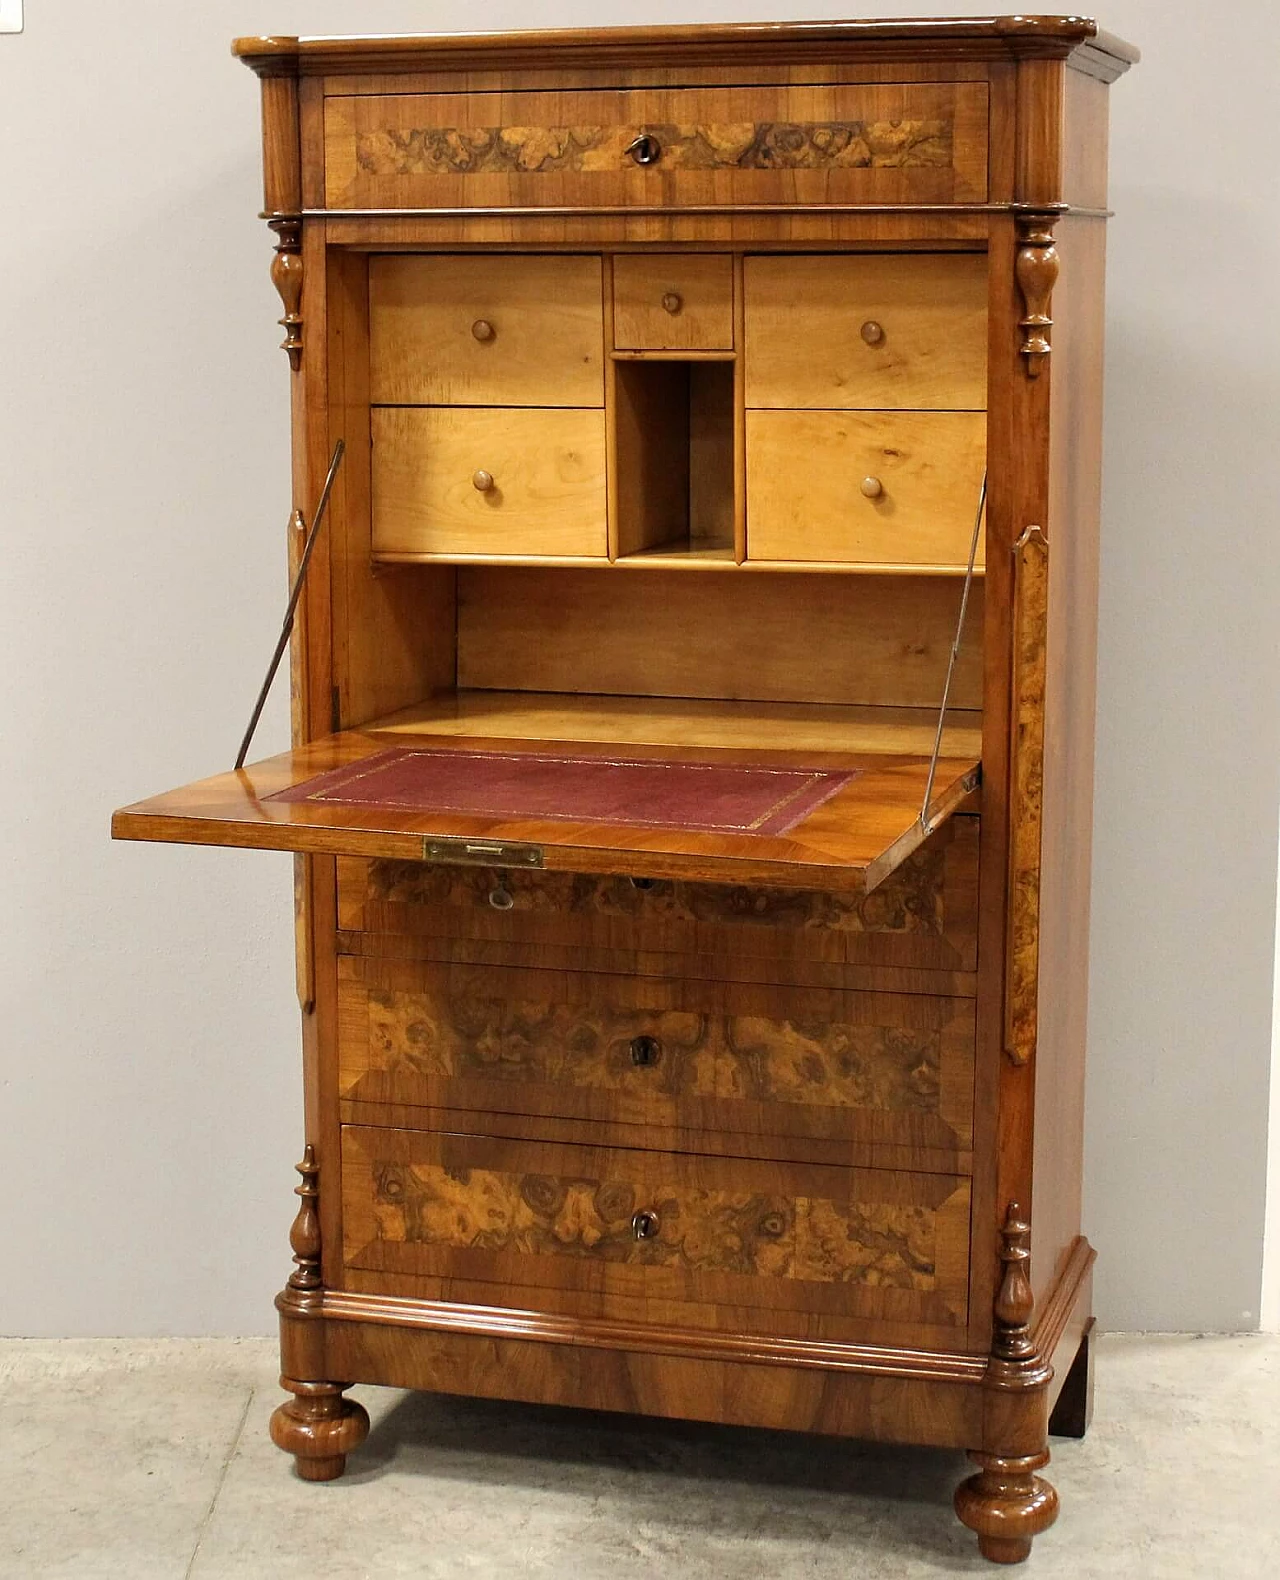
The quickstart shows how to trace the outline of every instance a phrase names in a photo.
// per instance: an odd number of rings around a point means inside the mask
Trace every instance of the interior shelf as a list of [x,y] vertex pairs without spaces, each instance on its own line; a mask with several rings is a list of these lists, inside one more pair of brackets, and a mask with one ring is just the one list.
[[[383,719],[125,808],[112,819],[115,837],[414,860],[438,857],[440,840],[455,842],[460,859],[481,862],[494,844],[515,845],[545,869],[860,890],[878,885],[978,786],[980,733],[976,714],[953,715],[937,765],[927,817],[921,818],[937,716],[925,710],[496,692],[444,692]],[[437,764],[449,753],[490,753],[512,784],[550,763],[612,786],[659,771],[680,774],[740,769],[787,784],[812,778],[832,785],[793,826],[770,833],[699,827],[683,813],[657,825],[648,801],[605,819],[554,817],[518,809],[485,815],[407,803],[310,799],[297,788],[342,769],[344,783],[373,775],[375,763],[403,763],[405,753],[425,754]]]

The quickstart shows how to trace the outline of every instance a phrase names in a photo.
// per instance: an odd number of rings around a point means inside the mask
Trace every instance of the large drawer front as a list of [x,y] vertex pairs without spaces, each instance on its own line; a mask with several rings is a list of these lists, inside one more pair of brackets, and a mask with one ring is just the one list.
[[371,411],[374,554],[605,556],[607,546],[605,488],[605,420],[603,410],[528,410],[475,407],[380,407]]
[[970,1186],[960,1177],[702,1158],[690,1155],[497,1140],[478,1136],[346,1127],[342,1145],[344,1262],[352,1271],[401,1277],[395,1286],[429,1298],[574,1312],[587,1316],[682,1320],[711,1326],[749,1310],[758,1329],[819,1337],[856,1337],[859,1324],[889,1322],[955,1327],[966,1321]]
[[326,201],[334,209],[534,207],[603,207],[670,204],[961,203],[984,202],[987,194],[987,87],[977,82],[495,93],[330,97],[325,108]]
[[[339,860],[339,925],[343,932],[413,938],[429,949],[428,940],[647,954],[657,957],[651,969],[662,970],[662,956],[703,957],[730,980],[742,974],[748,962],[759,962],[756,973],[787,980],[798,963],[971,972],[976,968],[979,819],[971,816],[953,817],[870,894],[846,894],[679,881],[506,870],[500,876],[488,870],[404,862]],[[366,941],[346,936],[343,946],[364,951]]]
[[943,1153],[953,1162],[972,1145],[975,1000],[918,994],[849,993],[571,972],[344,958],[340,963],[340,1093],[347,1100],[518,1114],[767,1136],[838,1140]]
[[[838,562],[963,567],[967,562],[985,463],[985,414],[959,412],[751,411],[747,412],[748,557],[753,560]],[[980,540],[978,563],[984,563],[984,549]]]

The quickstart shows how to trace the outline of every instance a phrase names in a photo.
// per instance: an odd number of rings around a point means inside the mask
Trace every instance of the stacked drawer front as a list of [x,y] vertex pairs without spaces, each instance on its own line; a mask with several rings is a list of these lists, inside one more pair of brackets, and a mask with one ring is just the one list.
[[344,1124],[344,1237],[348,1287],[428,1298],[835,1340],[944,1343],[966,1319],[973,1091],[977,819],[957,817],[870,897],[661,882],[348,860],[339,862],[339,1086]]
[[445,255],[384,256],[371,260],[369,284],[373,542],[374,554],[603,556],[606,552],[603,276],[600,257],[480,257]]
[[748,558],[954,568],[966,563],[985,461],[987,290],[983,255],[861,255],[747,258],[744,265]]

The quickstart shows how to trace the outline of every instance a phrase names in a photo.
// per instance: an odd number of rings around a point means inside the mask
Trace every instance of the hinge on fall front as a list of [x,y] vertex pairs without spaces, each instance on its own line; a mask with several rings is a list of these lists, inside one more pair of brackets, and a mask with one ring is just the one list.
[[342,730],[341,719],[341,695],[339,687],[335,686],[331,688],[331,709],[330,732],[334,734],[338,733]]

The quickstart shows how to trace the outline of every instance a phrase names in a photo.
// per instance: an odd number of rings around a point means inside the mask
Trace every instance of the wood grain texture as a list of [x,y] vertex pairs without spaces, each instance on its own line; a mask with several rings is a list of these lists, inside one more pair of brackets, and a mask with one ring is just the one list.
[[[704,203],[791,201],[980,202],[986,198],[986,89],[983,83],[592,91],[505,94],[497,106],[484,95],[445,94],[331,98],[326,105],[326,197],[334,209],[527,205],[588,206],[650,201]],[[639,136],[655,137],[661,153],[656,162],[642,168],[626,152]]]
[[[934,709],[835,704],[733,701],[700,698],[632,697],[609,694],[447,689],[379,721],[379,729],[390,735],[426,733],[438,735],[603,742],[711,748],[747,748],[767,740],[773,748],[809,751],[853,750],[874,753],[930,753],[936,738],[937,713]],[[976,755],[981,749],[982,717],[972,710],[950,709],[946,717],[942,752],[948,756]]]
[[620,254],[613,263],[613,291],[615,316],[614,343],[617,348],[681,350],[702,349],[732,349],[734,342],[733,311],[733,258],[727,254],[670,253],[666,254]]
[[378,934],[403,933],[459,939],[471,936],[502,943],[548,943],[621,950],[762,957],[784,964],[803,960],[969,971],[976,966],[978,818],[958,815],[940,829],[870,895],[693,883],[566,874],[511,871],[502,878],[509,909],[493,908],[494,874],[479,870],[398,862],[340,861],[338,913],[341,927]]
[[[260,75],[290,74],[454,72],[465,70],[496,72],[548,66],[578,75],[595,68],[608,68],[612,80],[629,68],[650,81],[655,68],[678,67],[681,77],[700,66],[722,77],[725,67],[765,69],[766,73],[837,65],[836,76],[886,60],[894,63],[888,75],[950,68],[962,76],[967,63],[1069,58],[1074,65],[1113,80],[1140,58],[1138,50],[1088,19],[1071,16],[1005,16],[962,19],[851,20],[809,23],[777,22],[593,28],[474,34],[388,35],[369,37],[246,37],[235,40],[232,51]],[[364,91],[386,91],[377,77]]]
[[[666,876],[859,891],[874,889],[922,843],[927,833],[920,813],[930,770],[927,758],[806,752],[804,767],[857,773],[853,779],[786,836],[706,834],[681,829],[417,812],[318,801],[270,802],[267,797],[334,769],[349,766],[392,746],[411,747],[413,735],[384,736],[371,731],[342,733],[231,773],[226,773],[115,812],[111,825],[114,837],[414,860],[424,859],[427,836],[541,845],[547,870],[611,872],[626,876]],[[941,758],[934,781],[929,826],[946,820],[978,785],[977,759]],[[788,753],[723,751],[717,761],[796,767]],[[483,741],[423,736],[436,749],[474,750]],[[609,758],[610,748],[583,741],[579,756]],[[663,749],[631,746],[629,757],[662,759]],[[507,752],[537,751],[546,742],[509,741]]]
[[[622,1315],[637,1298],[696,1308],[719,1300],[768,1313],[778,1330],[805,1331],[807,1313],[830,1318],[963,1323],[969,1186],[960,1179],[558,1146],[347,1127],[343,1143],[345,1258],[347,1267],[520,1287],[533,1309],[554,1290],[552,1309],[578,1309],[585,1315]],[[658,1222],[650,1237],[636,1239],[632,1219],[637,1212],[653,1212]],[[695,1325],[716,1326],[714,1309]]]
[[1088,954],[1094,803],[1094,739],[1096,700],[1097,595],[1100,557],[1106,227],[1082,219],[1059,222],[1062,276],[1057,292],[1058,322],[1050,391],[1051,416],[1049,517],[1053,551],[1050,557],[1046,641],[1043,813],[1040,870],[1039,1003],[1033,1152],[1035,1237],[1038,1291],[1053,1276],[1080,1232],[1089,979]]
[[[376,404],[598,407],[603,404],[603,283],[600,257],[584,256],[418,255],[376,256],[369,261],[369,329],[370,399]],[[488,338],[476,338],[476,325],[488,325]]]
[[[762,1366],[758,1359],[781,1352],[781,1345],[755,1339],[731,1352],[718,1348],[718,1336],[704,1336],[702,1354],[683,1333],[679,1349],[666,1350],[652,1323],[608,1342],[588,1342],[581,1321],[566,1320],[558,1344],[526,1336],[536,1320],[525,1312],[508,1313],[499,1335],[452,1325],[457,1307],[431,1307],[417,1300],[350,1295],[332,1297],[334,1316],[324,1321],[328,1352],[335,1366],[371,1382],[449,1393],[646,1414],[661,1417],[849,1435],[884,1442],[927,1442],[960,1449],[980,1432],[981,1392],[970,1377],[846,1370],[815,1363]],[[421,1323],[428,1312],[434,1325]]]
[[748,559],[940,565],[961,569],[966,566],[985,464],[985,418],[979,414],[947,412],[879,413],[748,411],[746,421]]
[[698,1130],[853,1140],[862,1144],[965,1152],[971,1142],[973,1000],[920,995],[855,994],[542,970],[361,959],[342,961],[340,989],[341,1095],[354,1101],[511,1112]]
[[1031,525],[1015,544],[1013,685],[1012,796],[1014,819],[1011,836],[1005,1037],[1006,1052],[1016,1064],[1027,1064],[1035,1054],[1038,1005],[1041,839],[1043,816],[1044,730],[1049,548],[1040,527]]
[[[456,670],[456,589],[453,568],[416,566],[376,567],[372,560],[368,286],[368,261],[364,256],[329,247],[326,258],[327,343],[325,347],[326,399],[315,403],[329,451],[341,437],[347,449],[334,486],[325,534],[332,570],[328,606],[333,679],[337,692],[337,722],[357,726],[418,699],[427,691],[452,683]],[[320,716],[325,724],[312,735],[332,727],[332,704]],[[315,646],[323,652],[326,638],[320,633]]]
[[673,362],[653,363],[619,363],[615,369],[615,403],[613,415],[615,438],[616,554],[623,557],[688,533],[690,476],[688,364]]
[[[960,588],[949,582],[897,576],[878,578],[803,576],[740,578],[652,570],[634,578],[566,571],[519,571],[474,567],[459,573],[458,683],[462,688],[631,696],[739,699],[933,708],[938,709],[959,608]],[[982,590],[975,588],[950,702],[958,709],[981,708]]]
[[[678,171],[744,171],[947,168],[952,164],[953,122],[935,117],[909,120],[835,123],[753,122],[621,125],[408,127],[359,132],[356,138],[356,165],[367,177],[614,172],[624,168],[638,137],[648,138],[654,146],[652,161]],[[645,145],[645,155],[636,164],[651,162]]]
[[[296,639],[296,753],[123,812],[120,834],[302,850],[306,1134],[327,1182],[305,1225],[305,1287],[281,1308],[287,1445],[332,1472],[343,1379],[966,1447],[982,1457],[963,1503],[989,1557],[1021,1558],[1055,1497],[1038,1477],[1056,1384],[1017,1371],[1067,1371],[1088,1326],[1090,1249],[1078,1236],[1089,860],[1103,226],[1095,219],[1057,218],[1058,282],[1043,231],[1058,202],[1105,202],[1105,86],[1135,55],[1079,18],[1015,18],[245,43],[242,54],[264,77],[264,169],[294,360],[294,506],[307,514],[337,436],[349,449]],[[263,804],[272,789],[384,747],[415,741],[577,749],[860,763],[856,791],[774,846],[640,838],[597,827],[475,825]],[[928,842],[915,821],[958,601],[957,563],[879,558],[864,576],[842,558],[743,560],[760,475],[747,476],[746,407],[765,418],[875,412],[905,435],[917,415],[988,414],[990,565],[962,648],[940,790],[950,821]],[[523,416],[613,412],[619,359],[686,358],[682,373],[621,375],[682,384],[670,433],[621,488],[615,446],[589,552],[547,553],[562,569],[374,561],[371,404],[493,417],[524,475],[548,449]],[[1034,894],[1016,875],[1033,833],[1019,767],[1016,702],[1028,693],[1012,548],[1030,522],[1054,542],[1043,631],[1043,778]],[[428,832],[545,842],[548,871],[502,874],[510,909],[489,905],[495,874],[419,864]],[[1037,925],[1035,1056],[1016,1066],[1004,1053],[1004,979],[1026,981],[1007,933],[1010,913]],[[1008,1202],[1028,1205],[1035,1259],[1030,1289],[997,1290]],[[620,545],[618,500],[652,487],[655,468],[687,499]],[[823,474],[821,445],[777,457],[796,494]],[[844,523],[844,502],[818,499],[807,517]],[[643,169],[625,151],[640,132],[659,145]],[[634,1213],[654,1212],[653,1234],[634,1238]]]
[[[383,552],[436,554],[535,554],[604,557],[607,549],[605,477],[605,422],[602,410],[380,407],[372,411],[372,548],[375,559]],[[492,481],[483,490],[475,479],[485,473]]]
[[[986,258],[980,254],[953,253],[928,255],[754,256],[744,260],[746,400],[747,407],[983,410],[986,405]],[[871,324],[880,334],[869,341],[862,331]]]

